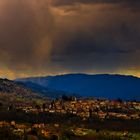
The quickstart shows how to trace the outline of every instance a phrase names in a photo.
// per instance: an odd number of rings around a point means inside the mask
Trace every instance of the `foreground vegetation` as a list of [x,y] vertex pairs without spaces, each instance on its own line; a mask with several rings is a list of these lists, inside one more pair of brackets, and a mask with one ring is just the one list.
[[20,110],[13,110],[7,111],[1,110],[0,115],[0,140],[94,140],[140,140],[140,121],[138,120],[107,120],[109,119],[103,120],[93,120],[95,119],[84,120],[81,118],[72,114],[64,114],[45,113],[26,113]]
[[[79,128],[75,126],[71,126],[71,127],[64,125],[59,126],[58,124],[42,125],[43,124],[38,125],[24,124],[15,124],[14,122],[10,122],[9,126],[7,122],[7,126],[1,126],[0,129],[0,139],[3,140],[94,140],[92,139],[97,140],[140,140],[140,133],[124,131],[115,131],[101,130],[97,129],[95,130],[91,129]],[[23,128],[25,129],[22,129]]]

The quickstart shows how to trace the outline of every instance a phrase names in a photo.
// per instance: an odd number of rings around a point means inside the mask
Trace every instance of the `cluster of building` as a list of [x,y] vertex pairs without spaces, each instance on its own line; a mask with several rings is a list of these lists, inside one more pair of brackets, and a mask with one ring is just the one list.
[[32,107],[34,106],[28,106],[21,108],[26,112],[43,112],[43,111],[51,113],[61,113],[65,114],[70,113],[79,116],[85,120],[89,118],[106,119],[112,118],[125,119],[129,120],[130,119],[140,119],[140,102],[128,102],[117,100],[111,100],[113,101],[107,100],[89,99],[82,99],[76,100],[76,99],[72,101],[56,100],[44,103],[42,106]]

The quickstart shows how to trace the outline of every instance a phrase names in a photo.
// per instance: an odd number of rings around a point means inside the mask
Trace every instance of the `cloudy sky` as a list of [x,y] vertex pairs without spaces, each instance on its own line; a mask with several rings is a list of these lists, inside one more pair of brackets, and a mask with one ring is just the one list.
[[135,75],[140,77],[140,0],[0,0],[0,76],[12,79],[19,77],[23,77],[45,75],[50,75],[68,73],[114,73]]

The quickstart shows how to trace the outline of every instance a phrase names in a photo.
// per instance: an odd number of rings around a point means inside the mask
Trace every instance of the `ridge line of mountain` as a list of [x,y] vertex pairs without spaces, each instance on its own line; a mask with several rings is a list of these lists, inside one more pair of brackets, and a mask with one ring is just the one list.
[[[66,74],[53,76],[39,77],[33,77],[17,79],[16,81],[20,81],[24,83],[28,86],[33,88],[33,84],[37,84],[49,89],[51,89],[55,91],[62,91],[66,93],[70,93],[79,95],[83,97],[92,97],[114,99],[118,98],[127,99],[136,99],[140,100],[140,78],[130,75],[110,74],[93,74],[95,75],[89,74],[81,74],[77,73],[79,74]],[[29,85],[27,82],[31,82],[33,83]],[[45,92],[42,92],[45,94],[46,90]],[[54,91],[53,93],[50,93],[53,95]]]
[[80,73],[68,73],[66,74],[62,74],[54,75],[50,75],[46,76],[48,75],[44,76],[36,76],[24,77],[13,79],[13,81],[17,81],[21,79],[25,79],[36,78],[44,78],[53,77],[66,76],[76,75],[83,76],[118,76],[129,77],[136,78],[140,79],[140,77],[135,76],[133,75],[119,74],[109,74],[105,73],[101,74],[94,74]]

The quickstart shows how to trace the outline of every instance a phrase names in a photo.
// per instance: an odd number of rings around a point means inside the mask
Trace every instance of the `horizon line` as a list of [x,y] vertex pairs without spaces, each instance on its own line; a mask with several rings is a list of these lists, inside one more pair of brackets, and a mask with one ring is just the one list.
[[129,76],[137,78],[140,78],[140,77],[132,74],[131,76],[131,74],[127,74],[115,73],[61,73],[63,74],[59,73],[61,74],[53,74],[39,75],[28,76],[16,78],[14,79],[5,78],[5,79],[14,80],[21,79],[32,78],[45,77],[51,77],[58,76],[71,75],[111,75],[114,76],[112,75],[116,76],[114,75],[125,76]]

